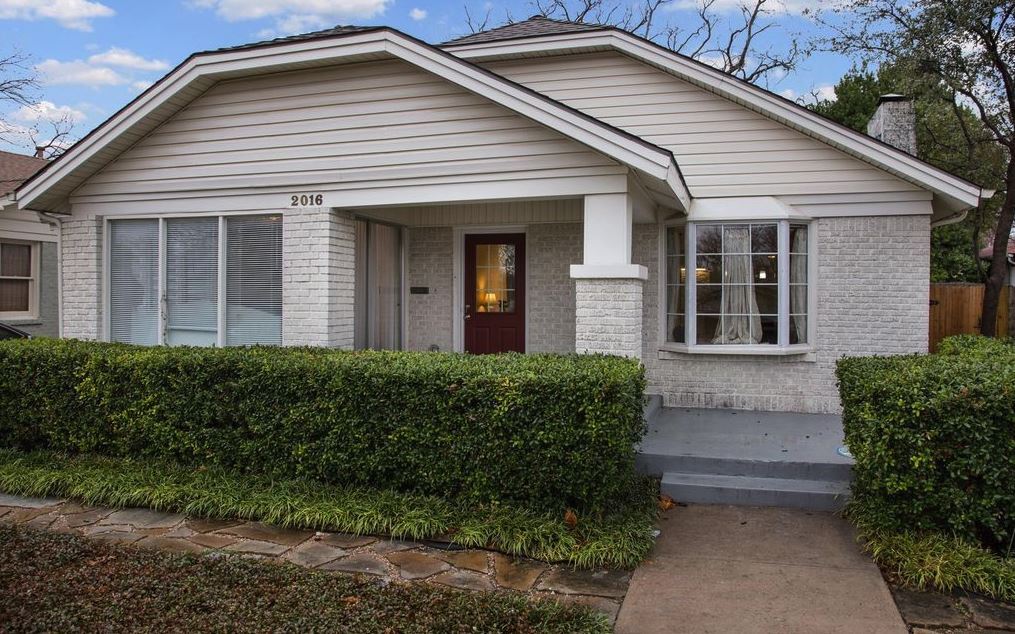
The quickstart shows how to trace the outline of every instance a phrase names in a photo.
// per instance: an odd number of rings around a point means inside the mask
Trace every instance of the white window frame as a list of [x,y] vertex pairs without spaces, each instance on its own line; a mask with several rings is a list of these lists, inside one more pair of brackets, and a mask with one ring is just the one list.
[[133,220],[154,219],[159,221],[159,252],[158,256],[159,276],[159,286],[158,290],[159,304],[157,345],[166,345],[168,309],[166,302],[167,274],[166,221],[172,219],[206,217],[214,217],[219,219],[218,230],[218,302],[216,347],[226,347],[227,255],[226,232],[226,218],[232,216],[262,216],[279,215],[285,223],[285,214],[276,210],[258,211],[212,212],[204,213],[132,215],[116,215],[103,217],[102,302],[103,307],[102,324],[102,341],[111,341],[111,287],[110,274],[111,270],[110,233],[110,223],[119,220]]
[[0,251],[3,244],[26,245],[30,247],[30,273],[29,277],[0,275],[0,279],[29,280],[29,305],[27,311],[10,311],[0,312],[0,319],[9,320],[39,319],[40,269],[40,250],[41,244],[38,242],[14,239],[2,238],[0,242]]
[[[723,355],[805,355],[816,351],[817,293],[817,257],[815,223],[807,219],[788,218],[716,219],[688,221],[685,217],[660,223],[658,237],[658,290],[658,333],[660,350],[679,353]],[[778,307],[778,322],[779,342],[775,344],[697,344],[696,277],[690,271],[696,267],[696,230],[698,225],[716,225],[740,224],[776,224],[778,233]],[[666,233],[670,227],[685,226],[684,245],[685,265],[689,273],[685,276],[685,343],[668,342],[667,325],[667,270]],[[808,226],[807,255],[807,343],[790,345],[790,253],[789,234],[791,225],[804,225]]]

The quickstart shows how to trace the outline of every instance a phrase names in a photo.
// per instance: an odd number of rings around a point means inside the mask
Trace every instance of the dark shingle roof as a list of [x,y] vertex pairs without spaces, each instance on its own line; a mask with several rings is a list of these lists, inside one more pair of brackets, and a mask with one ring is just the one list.
[[611,28],[603,25],[584,23],[578,23],[552,19],[540,15],[536,15],[524,21],[510,24],[446,41],[438,46],[453,46],[483,43],[504,40],[508,40],[539,36],[602,30]]
[[340,25],[335,27],[327,29],[294,35],[215,49],[206,52],[233,51],[259,47],[268,45],[311,40],[335,36],[368,31],[377,30],[384,27],[359,26],[347,25]]
[[0,197],[12,191],[22,183],[48,164],[48,160],[25,155],[0,151]]

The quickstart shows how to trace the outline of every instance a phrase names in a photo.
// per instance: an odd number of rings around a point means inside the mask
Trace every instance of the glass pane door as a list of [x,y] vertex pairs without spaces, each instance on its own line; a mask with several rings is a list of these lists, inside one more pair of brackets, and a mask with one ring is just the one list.
[[218,218],[185,218],[166,220],[166,343],[170,345],[214,346],[218,341]]
[[110,254],[109,328],[111,341],[136,344],[154,345],[159,343],[159,221],[154,219],[112,221],[109,226]]

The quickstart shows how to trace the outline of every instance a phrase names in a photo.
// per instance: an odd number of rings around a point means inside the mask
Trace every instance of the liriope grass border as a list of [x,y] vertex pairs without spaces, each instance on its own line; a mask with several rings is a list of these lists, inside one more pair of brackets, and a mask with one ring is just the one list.
[[281,481],[207,468],[192,468],[168,462],[134,460],[93,456],[70,456],[48,452],[25,453],[0,448],[0,492],[17,495],[65,497],[88,504],[121,507],[143,507],[209,518],[256,520],[283,527],[390,536],[418,540],[444,536],[460,546],[486,548],[555,563],[565,563],[578,568],[612,567],[631,568],[644,560],[653,545],[652,533],[657,515],[656,483],[646,480],[633,487],[626,504],[604,517],[578,517],[575,526],[568,526],[563,508],[559,517],[506,505],[478,508],[434,496],[324,485],[305,481]]
[[864,549],[891,578],[904,586],[916,589],[949,592],[958,589],[977,593],[1001,600],[1015,601],[1015,558],[1001,556],[987,549],[956,537],[939,533],[923,533],[889,530],[878,526],[871,514],[865,511],[862,502],[853,501],[847,509],[846,515],[856,527]]

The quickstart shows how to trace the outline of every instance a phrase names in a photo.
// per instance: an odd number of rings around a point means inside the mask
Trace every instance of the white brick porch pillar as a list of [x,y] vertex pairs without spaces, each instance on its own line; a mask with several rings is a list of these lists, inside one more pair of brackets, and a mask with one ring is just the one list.
[[633,205],[630,196],[623,194],[586,195],[584,203],[584,221],[583,264],[572,265],[570,272],[576,283],[576,351],[580,353],[603,353],[620,355],[640,359],[642,348],[643,300],[643,286],[647,276],[647,267],[631,264]]
[[312,208],[285,211],[283,226],[283,344],[323,346],[352,349],[354,344],[355,238],[355,223],[350,213],[326,208]]
[[63,337],[91,340],[101,339],[103,335],[102,280],[102,219],[93,216],[65,219],[61,224],[63,312]]

